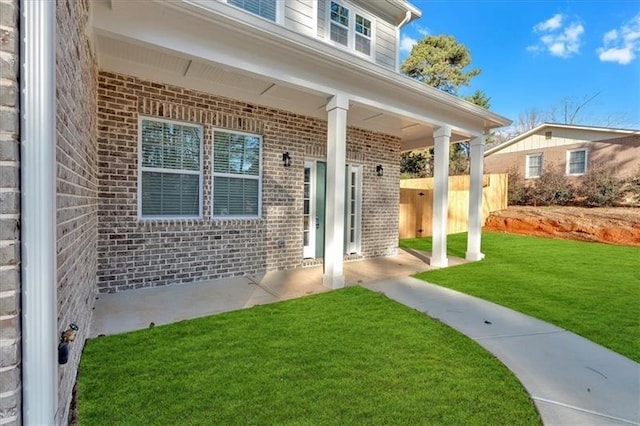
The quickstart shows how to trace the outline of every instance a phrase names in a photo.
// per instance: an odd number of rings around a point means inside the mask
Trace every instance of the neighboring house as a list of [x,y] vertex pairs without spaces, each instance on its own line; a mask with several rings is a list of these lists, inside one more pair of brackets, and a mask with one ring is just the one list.
[[549,166],[559,167],[575,184],[591,168],[597,165],[605,167],[618,176],[625,177],[640,170],[640,130],[631,130],[574,125],[545,123],[504,143],[486,150],[484,165],[486,173],[504,173],[514,166],[526,180],[540,177],[544,169]]
[[[507,119],[399,74],[399,28],[420,16],[420,11],[404,0],[369,1],[357,0],[173,0],[169,1],[71,0],[45,1],[1,0],[0,195],[0,318],[2,322],[0,378],[0,424],[46,424],[67,422],[72,389],[96,294],[293,268],[323,262],[325,285],[335,289],[344,285],[343,261],[397,253],[400,151],[435,145],[434,265],[447,266],[446,245],[448,153],[450,143],[471,139],[472,175],[467,259],[481,260],[480,231],[484,133],[510,123]],[[58,339],[71,322],[80,326],[66,364],[57,364]]]

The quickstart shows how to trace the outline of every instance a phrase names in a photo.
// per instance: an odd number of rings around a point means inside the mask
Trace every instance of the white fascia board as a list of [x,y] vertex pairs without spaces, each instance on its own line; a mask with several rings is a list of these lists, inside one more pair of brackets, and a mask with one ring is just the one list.
[[[320,41],[215,1],[186,0],[182,3],[147,3],[143,5],[132,2],[116,10],[97,8],[94,23],[96,31],[111,37],[135,39],[150,45],[161,46],[182,54],[230,66],[319,92],[325,93],[329,96],[341,91],[367,99],[370,92],[386,87],[386,92],[381,97],[385,104],[400,100],[405,104],[411,99],[406,111],[420,111],[421,120],[430,124],[440,121],[449,123],[470,133],[480,133],[479,126],[486,129],[508,125],[510,121],[500,116],[402,75],[342,51]],[[353,92],[357,84],[366,86],[364,91]],[[446,112],[430,116],[437,109]],[[306,62],[308,69],[304,70],[302,62]],[[213,25],[203,25],[203,19]],[[246,36],[248,40],[237,40]],[[172,17],[170,11],[178,15]]]

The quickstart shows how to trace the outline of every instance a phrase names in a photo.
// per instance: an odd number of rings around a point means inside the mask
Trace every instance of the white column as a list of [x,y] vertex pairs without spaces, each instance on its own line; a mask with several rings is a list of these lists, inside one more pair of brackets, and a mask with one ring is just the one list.
[[485,140],[485,136],[477,136],[470,141],[470,182],[469,205],[468,234],[466,257],[467,260],[475,261],[483,259],[484,255],[481,251],[481,239],[483,191],[483,164]]
[[448,188],[449,166],[449,150],[451,133],[451,129],[447,126],[438,127],[434,132],[434,180],[433,203],[432,240],[432,253],[430,261],[430,266],[443,267],[448,266],[447,247],[448,207]]
[[343,271],[344,217],[345,205],[345,181],[347,113],[349,105],[349,98],[343,94],[337,94],[331,98],[326,108],[328,113],[327,136],[326,202],[325,231],[324,266],[323,285],[333,289],[344,287],[345,281]]
[[20,2],[21,20],[20,24],[21,48],[21,204],[22,224],[21,228],[22,324],[22,412],[24,425],[50,425],[60,423],[56,418],[58,385],[57,346],[56,239],[56,191],[55,187],[56,137],[56,88],[55,84],[56,20],[56,1],[24,1]]

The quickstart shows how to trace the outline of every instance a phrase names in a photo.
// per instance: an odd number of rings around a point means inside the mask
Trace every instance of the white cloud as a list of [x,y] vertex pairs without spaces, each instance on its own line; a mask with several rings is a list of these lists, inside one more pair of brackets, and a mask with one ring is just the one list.
[[400,50],[404,52],[410,53],[413,47],[418,41],[415,39],[408,36],[402,36],[400,43]]
[[577,21],[572,22],[563,27],[565,16],[561,14],[556,14],[550,18],[537,24],[533,28],[534,32],[541,33],[538,44],[527,47],[527,51],[534,52],[539,52],[546,49],[551,55],[563,58],[568,58],[578,53],[581,45],[581,37],[584,32],[584,26]]
[[552,31],[557,29],[561,27],[563,18],[563,14],[557,14],[545,21],[539,23],[534,26],[534,30],[537,32]]
[[603,39],[603,46],[597,49],[600,60],[604,62],[615,62],[622,65],[626,65],[632,62],[636,57],[636,52],[640,51],[640,13],[633,18],[618,29],[611,30],[604,34]]
[[419,26],[416,26],[415,28],[418,33],[424,37],[430,34],[430,30],[428,28]]

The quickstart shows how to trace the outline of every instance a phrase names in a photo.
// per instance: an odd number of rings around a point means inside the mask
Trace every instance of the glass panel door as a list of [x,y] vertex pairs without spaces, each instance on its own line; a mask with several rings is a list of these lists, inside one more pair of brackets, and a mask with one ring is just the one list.
[[303,258],[315,258],[316,237],[315,226],[315,175],[316,171],[315,162],[306,161],[304,169],[303,207]]

